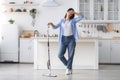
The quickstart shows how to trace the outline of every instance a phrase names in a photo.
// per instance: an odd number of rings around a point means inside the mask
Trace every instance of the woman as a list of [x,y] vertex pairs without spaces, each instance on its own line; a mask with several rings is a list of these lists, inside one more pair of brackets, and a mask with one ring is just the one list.
[[[66,75],[68,75],[72,74],[72,65],[75,49],[76,45],[76,41],[78,38],[78,34],[76,26],[76,23],[80,21],[80,20],[84,17],[80,15],[80,13],[75,12],[73,8],[69,8],[67,11],[67,12],[64,18],[62,19],[61,20],[57,25],[55,25],[51,22],[48,23],[48,25],[51,25],[54,29],[59,28],[60,30],[59,34],[59,38],[60,46],[58,58],[59,56],[59,58],[67,68],[66,71]],[[64,56],[64,55],[66,51],[67,48],[68,50],[68,61]],[[75,15],[79,16],[76,18],[74,18]]]

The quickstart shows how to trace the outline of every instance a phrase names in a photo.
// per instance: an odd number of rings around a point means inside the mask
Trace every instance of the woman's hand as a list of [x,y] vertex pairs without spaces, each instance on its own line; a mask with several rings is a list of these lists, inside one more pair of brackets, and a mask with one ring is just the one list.
[[80,13],[76,12],[74,12],[75,15],[80,16]]
[[54,25],[51,21],[50,23],[49,21],[48,26],[52,26],[54,29]]

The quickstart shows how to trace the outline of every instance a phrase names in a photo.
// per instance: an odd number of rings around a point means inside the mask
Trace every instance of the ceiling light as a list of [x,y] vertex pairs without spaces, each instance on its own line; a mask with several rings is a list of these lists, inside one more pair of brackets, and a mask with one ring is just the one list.
[[56,7],[60,5],[54,0],[45,0],[42,2],[42,6],[45,7]]

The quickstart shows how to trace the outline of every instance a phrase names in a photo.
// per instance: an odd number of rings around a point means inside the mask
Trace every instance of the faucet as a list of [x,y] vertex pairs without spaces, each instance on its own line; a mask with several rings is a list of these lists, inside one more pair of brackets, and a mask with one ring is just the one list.
[[34,37],[38,37],[39,35],[39,34],[38,30],[35,30],[34,33]]

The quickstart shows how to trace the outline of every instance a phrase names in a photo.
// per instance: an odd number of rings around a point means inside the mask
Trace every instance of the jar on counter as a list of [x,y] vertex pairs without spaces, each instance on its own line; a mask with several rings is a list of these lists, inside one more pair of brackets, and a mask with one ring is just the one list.
[[8,12],[13,12],[14,11],[13,8],[9,8]]
[[34,37],[38,37],[39,35],[39,34],[38,30],[35,30],[34,33]]

